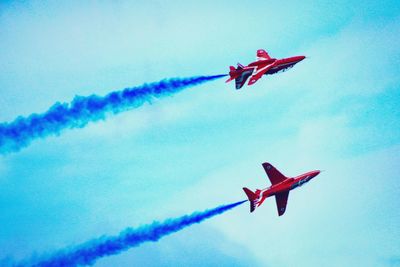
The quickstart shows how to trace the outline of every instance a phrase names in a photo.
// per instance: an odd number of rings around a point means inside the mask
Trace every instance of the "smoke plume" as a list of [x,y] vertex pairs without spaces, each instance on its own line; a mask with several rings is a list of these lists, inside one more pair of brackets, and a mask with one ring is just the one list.
[[181,217],[168,219],[162,222],[156,221],[150,224],[141,226],[137,228],[128,228],[123,231],[117,236],[106,236],[86,242],[80,245],[74,247],[61,250],[35,260],[31,260],[15,265],[18,266],[29,266],[46,267],[91,265],[100,258],[120,253],[130,248],[138,246],[145,242],[156,242],[163,237],[181,230],[187,227],[223,213],[247,201],[247,200],[242,201],[226,205],[222,205],[215,208],[182,216]]
[[71,103],[55,103],[47,112],[40,114],[32,114],[27,117],[18,117],[14,121],[7,123],[0,123],[0,154],[17,151],[24,147],[28,146],[34,139],[46,137],[50,135],[59,135],[64,129],[71,128],[81,128],[85,126],[90,122],[105,119],[107,114],[114,114],[129,110],[141,106],[145,101],[150,102],[152,99],[172,95],[186,88],[194,86],[226,76],[227,75],[215,75],[213,76],[201,76],[186,78],[175,78],[125,89],[120,91],[115,91],[103,96],[92,95],[86,97],[76,96]]

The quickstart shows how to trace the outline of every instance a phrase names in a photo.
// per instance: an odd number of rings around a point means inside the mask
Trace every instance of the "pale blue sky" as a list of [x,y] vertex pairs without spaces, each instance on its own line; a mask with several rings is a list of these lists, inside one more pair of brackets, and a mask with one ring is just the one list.
[[16,259],[75,244],[105,234],[116,234],[122,229],[243,199],[242,187],[261,188],[269,185],[260,164],[268,160],[288,176],[314,169],[325,169],[323,173],[311,182],[290,194],[286,215],[278,218],[274,199],[267,199],[264,206],[251,215],[245,205],[209,221],[119,255],[99,260],[95,266],[183,266],[396,266],[400,266],[400,208],[398,204],[400,168],[400,138],[399,83],[400,4],[396,1],[300,1],[271,2],[193,1],[94,1],[83,4],[79,1],[3,1],[0,6],[0,122],[10,121],[18,116],[44,111],[56,101],[69,101],[76,95],[105,94],[112,90],[165,78],[225,73],[236,61],[246,64],[255,59],[256,49],[263,48],[276,57],[303,55],[310,57],[286,73],[265,77],[253,86],[240,91],[220,80],[188,90],[176,95],[90,125],[86,128],[66,131],[61,136],[37,140],[18,153],[0,156],[0,258],[9,256]]

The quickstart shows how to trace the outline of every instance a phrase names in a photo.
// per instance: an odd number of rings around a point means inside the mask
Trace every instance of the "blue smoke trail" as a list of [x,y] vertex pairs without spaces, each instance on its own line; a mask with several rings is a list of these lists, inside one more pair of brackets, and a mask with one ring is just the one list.
[[156,242],[160,239],[165,236],[181,230],[196,223],[200,223],[205,220],[225,212],[247,201],[247,200],[220,206],[200,212],[195,212],[189,215],[185,215],[177,218],[168,219],[162,222],[155,221],[151,224],[145,225],[134,229],[128,228],[123,231],[117,236],[107,236],[86,242],[73,248],[58,251],[44,258],[29,263],[25,262],[15,265],[19,266],[52,267],[61,266],[69,266],[90,265],[94,264],[96,260],[103,257],[117,254],[130,248],[138,246],[145,242]]
[[150,102],[154,98],[171,95],[189,87],[197,85],[226,76],[227,75],[215,75],[213,76],[201,76],[186,78],[175,78],[153,83],[125,89],[120,91],[114,91],[103,97],[95,95],[87,96],[89,97],[76,96],[71,103],[55,103],[47,112],[40,114],[33,114],[27,117],[18,117],[13,122],[0,124],[0,154],[17,151],[24,147],[28,146],[33,139],[45,137],[51,135],[59,135],[63,129],[70,128],[81,128],[87,125],[89,122],[104,119],[107,113],[118,113],[141,106],[146,101]]

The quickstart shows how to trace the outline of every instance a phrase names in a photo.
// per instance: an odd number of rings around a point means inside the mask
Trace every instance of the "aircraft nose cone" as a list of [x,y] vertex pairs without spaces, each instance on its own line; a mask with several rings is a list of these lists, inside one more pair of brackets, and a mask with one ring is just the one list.
[[316,175],[320,174],[321,171],[320,170],[316,170],[315,172],[314,170],[314,174],[313,177],[318,176]]
[[305,56],[296,56],[292,58],[291,58],[294,62],[298,63],[306,58]]

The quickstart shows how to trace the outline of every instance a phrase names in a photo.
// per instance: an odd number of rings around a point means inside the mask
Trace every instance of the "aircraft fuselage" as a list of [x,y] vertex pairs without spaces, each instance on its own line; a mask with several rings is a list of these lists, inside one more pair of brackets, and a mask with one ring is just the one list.
[[258,206],[260,206],[267,197],[273,196],[280,193],[287,192],[301,186],[306,183],[308,182],[320,173],[319,169],[314,171],[311,171],[298,176],[292,178],[288,178],[280,183],[276,184],[264,189],[255,192],[257,195],[258,202]]
[[252,67],[256,69],[265,66],[272,64],[272,68],[262,75],[269,75],[274,74],[278,72],[283,71],[292,67],[296,64],[305,59],[305,56],[295,56],[293,57],[286,58],[280,59],[273,58],[266,60],[261,60],[250,63],[247,67]]
[[236,89],[240,89],[246,82],[249,77],[248,85],[251,85],[255,83],[264,75],[269,75],[284,71],[292,67],[299,62],[306,58],[303,56],[297,56],[286,58],[281,59],[271,58],[265,50],[259,49],[257,52],[257,60],[245,66],[238,63],[237,68],[230,66],[229,69],[230,69],[229,74],[230,78],[225,82],[229,82],[235,79],[235,85]]
[[309,181],[320,173],[320,172],[321,171],[317,170],[315,171],[311,171],[301,175],[291,178],[289,178],[278,184],[276,184],[262,190],[261,189],[260,196],[267,198],[266,197],[272,196],[278,193],[281,193],[285,191],[289,191],[301,186]]

